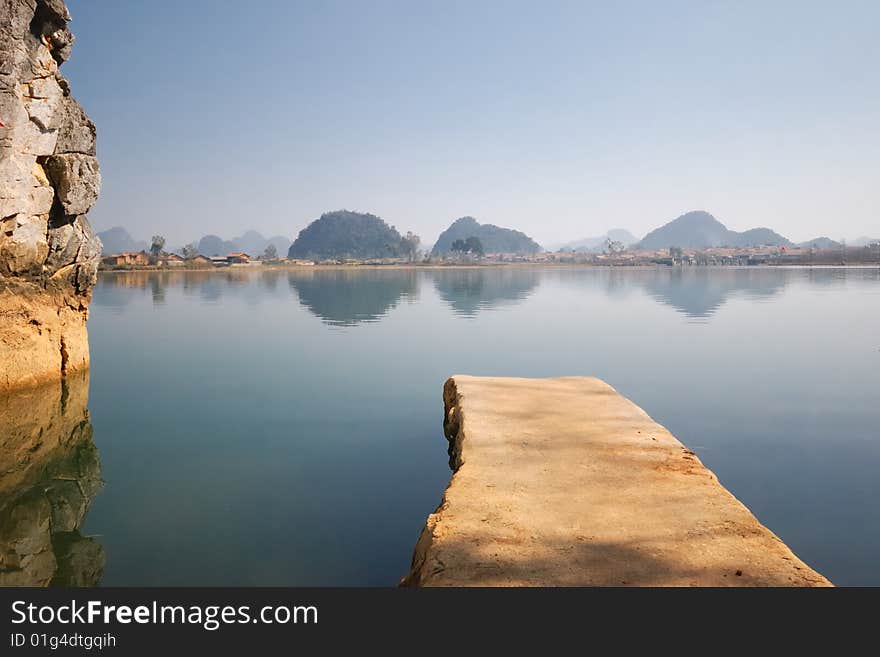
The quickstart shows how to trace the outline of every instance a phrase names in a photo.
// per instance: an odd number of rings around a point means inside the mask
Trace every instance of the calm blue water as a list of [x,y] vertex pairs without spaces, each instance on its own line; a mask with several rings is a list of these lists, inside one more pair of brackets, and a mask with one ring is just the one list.
[[405,573],[424,518],[437,506],[449,476],[442,426],[441,385],[450,374],[539,376],[592,375],[606,379],[694,450],[730,490],[801,557],[838,584],[880,585],[880,322],[880,272],[876,269],[669,269],[511,268],[462,270],[297,270],[103,274],[95,291],[89,323],[92,363],[89,409],[106,485],[94,500],[81,531],[98,536],[106,554],[103,585],[390,585]]

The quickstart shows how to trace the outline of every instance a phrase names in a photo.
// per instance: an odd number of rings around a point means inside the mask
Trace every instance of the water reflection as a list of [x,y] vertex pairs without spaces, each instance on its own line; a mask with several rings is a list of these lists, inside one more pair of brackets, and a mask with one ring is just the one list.
[[403,299],[414,300],[418,297],[418,273],[412,269],[363,270],[341,269],[318,270],[310,269],[289,270],[288,279],[290,287],[295,290],[302,305],[326,323],[335,326],[351,326],[364,322],[373,322],[383,317]]
[[270,292],[276,291],[283,275],[282,271],[275,269],[269,269],[262,272],[258,280],[260,287]]
[[878,280],[878,270],[874,268],[696,268],[666,268],[640,271],[633,280],[654,299],[672,307],[692,319],[708,320],[732,298],[741,298],[756,302],[765,301],[780,294],[787,286],[797,283],[807,283],[812,287],[844,287],[848,281]]
[[644,272],[636,281],[653,298],[674,308],[688,317],[695,319],[708,319],[718,311],[731,297],[740,296],[753,300],[772,297],[782,291],[788,281],[791,272],[778,269],[738,269],[676,268]]
[[383,269],[367,268],[327,269],[302,267],[293,269],[232,268],[222,270],[111,272],[101,276],[94,302],[97,306],[109,306],[120,310],[140,295],[131,293],[132,288],[149,297],[154,306],[165,305],[168,288],[178,289],[184,297],[195,297],[204,303],[216,305],[225,297],[241,297],[248,303],[285,299],[279,284],[285,278],[303,307],[330,326],[349,326],[380,320],[403,299],[417,300],[421,278],[430,278],[438,295],[457,316],[473,318],[485,310],[518,304],[533,294],[544,281],[550,280],[586,290],[598,290],[612,298],[621,299],[642,291],[655,301],[673,308],[691,320],[708,321],[733,297],[757,301],[766,300],[779,294],[792,282],[806,282],[817,287],[845,286],[847,278],[877,278],[880,274],[876,268],[853,269],[827,268],[747,268],[659,267],[653,268],[539,267],[493,267],[430,269]]
[[503,268],[485,268],[436,270],[432,272],[435,288],[442,299],[449,304],[455,314],[473,319],[480,311],[505,305],[519,303],[535,291],[541,280],[541,270],[530,267],[505,267]]
[[87,408],[89,382],[88,373],[69,377],[63,382],[26,390],[0,394],[0,586],[95,586],[101,581],[106,558],[102,546],[95,538],[81,535],[79,531],[93,499],[102,486],[101,467]]
[[702,322],[708,321],[731,299],[740,298],[756,302],[766,301],[782,293],[787,286],[795,284],[808,284],[813,288],[842,288],[848,281],[880,280],[880,271],[876,268],[785,268],[753,267],[747,268],[703,267],[607,268],[573,267],[554,270],[558,281],[577,288],[599,288],[610,298],[624,299],[641,290],[657,302],[673,308],[691,320]]
[[[879,583],[880,517],[877,451],[880,275],[874,270],[605,268],[561,267],[403,268],[251,268],[229,271],[165,273],[154,280],[164,289],[165,305],[153,306],[151,272],[102,275],[89,321],[93,369],[90,402],[100,434],[115,438],[100,444],[102,463],[114,490],[95,499],[81,533],[99,533],[109,557],[103,585],[388,585],[409,567],[414,539],[448,482],[444,441],[437,431],[437,397],[444,378],[457,370],[481,375],[544,376],[580,374],[600,376],[643,407],[702,457],[723,482],[806,561],[840,584]],[[0,507],[29,490],[39,499],[45,486],[34,476],[27,485],[0,487]],[[2,555],[22,544],[3,520]],[[130,296],[123,312],[100,303],[119,290]],[[48,533],[43,539],[55,553],[64,547]],[[4,573],[19,569],[4,555]],[[53,581],[51,571],[29,581]]]
[[127,271],[105,272],[98,278],[102,293],[94,295],[93,303],[99,306],[122,308],[137,297],[130,292],[136,290],[150,295],[153,305],[164,305],[168,288],[180,288],[185,296],[194,296],[205,302],[216,303],[225,295],[233,294],[248,285],[251,280],[251,273],[244,269],[231,269],[172,271]]

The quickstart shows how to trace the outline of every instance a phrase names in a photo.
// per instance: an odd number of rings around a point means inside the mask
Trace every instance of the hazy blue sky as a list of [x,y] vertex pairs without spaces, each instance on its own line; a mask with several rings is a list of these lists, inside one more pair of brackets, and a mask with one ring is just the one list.
[[456,217],[469,214],[481,221],[522,229],[544,244],[626,228],[640,235],[690,209],[707,209],[734,230],[767,225],[798,241],[822,235],[838,238],[880,233],[880,2],[512,2],[261,1],[68,0],[78,41],[64,70],[75,94],[97,124],[104,190],[90,217],[99,229],[123,224],[139,239],[161,231],[173,246],[214,231],[228,238],[250,228],[292,236],[324,211],[342,208],[374,212],[401,230],[413,229],[429,243]]

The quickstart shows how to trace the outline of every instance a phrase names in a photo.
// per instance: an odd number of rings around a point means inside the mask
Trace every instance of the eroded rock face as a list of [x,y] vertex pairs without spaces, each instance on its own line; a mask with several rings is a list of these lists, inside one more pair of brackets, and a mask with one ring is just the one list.
[[85,320],[102,247],[85,216],[97,199],[102,181],[95,153],[96,128],[70,93],[70,88],[58,68],[69,57],[74,38],[66,26],[71,16],[62,0],[1,0],[0,5],[0,231],[0,389],[36,383],[88,367],[88,349]]
[[14,391],[0,392],[0,586],[89,586],[98,584],[103,573],[105,559],[103,548],[95,538],[81,535],[80,529],[93,499],[102,486],[101,468],[87,409],[88,371],[70,375],[62,381]]

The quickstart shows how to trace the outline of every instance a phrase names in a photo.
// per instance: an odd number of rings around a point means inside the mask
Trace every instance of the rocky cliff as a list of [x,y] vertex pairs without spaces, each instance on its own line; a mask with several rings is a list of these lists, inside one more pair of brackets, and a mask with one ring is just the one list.
[[85,216],[98,197],[101,179],[95,154],[96,128],[70,93],[69,85],[58,68],[69,57],[74,38],[66,26],[71,16],[62,0],[0,0],[0,389],[57,378],[89,366],[86,314],[101,252],[101,241],[95,236]]

